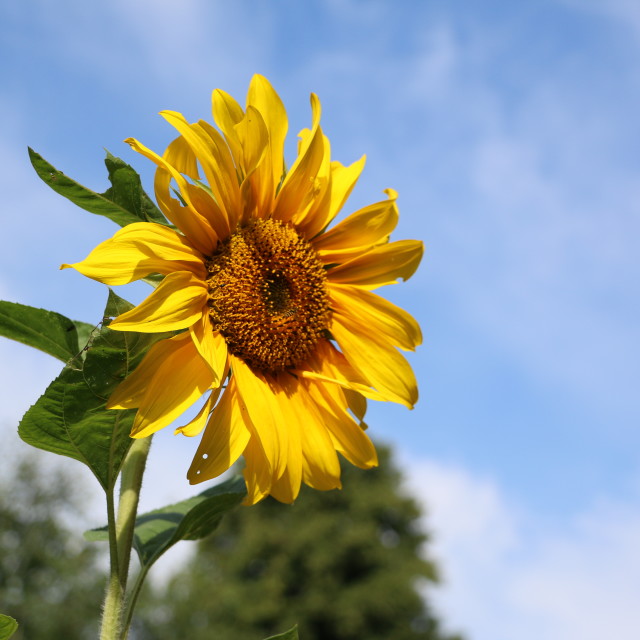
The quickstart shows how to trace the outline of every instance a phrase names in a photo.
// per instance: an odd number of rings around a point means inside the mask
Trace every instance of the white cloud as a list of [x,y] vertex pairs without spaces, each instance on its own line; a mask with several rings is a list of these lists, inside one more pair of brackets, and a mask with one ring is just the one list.
[[640,35],[640,6],[636,0],[563,0],[564,4],[569,6],[575,10],[591,12],[614,21],[624,27],[632,29],[636,35]]
[[[552,384],[594,404],[594,411],[603,416],[618,412],[621,423],[638,413],[630,381],[640,376],[637,288],[639,273],[635,243],[640,227],[637,155],[628,150],[636,128],[633,109],[611,95],[627,96],[632,90],[632,60],[614,76],[601,67],[593,69],[593,52],[560,51],[553,67],[543,67],[534,51],[523,63],[511,65],[508,55],[516,52],[509,34],[470,23],[463,40],[454,25],[440,24],[426,30],[421,55],[413,55],[402,68],[399,95],[392,94],[384,108],[406,141],[402,160],[411,172],[400,189],[402,213],[419,212],[411,221],[416,235],[423,234],[429,246],[425,266],[415,278],[431,280],[457,307],[450,312],[466,320],[474,332],[481,331],[522,370],[545,385]],[[382,170],[394,175],[400,155],[389,154]]]
[[[170,0],[143,0],[133,3],[123,0],[118,0],[110,5],[116,20],[128,31],[138,47],[149,69],[158,77],[179,87],[178,92],[188,90],[190,85],[199,85],[198,78],[207,83],[214,81],[224,86],[231,82],[238,69],[245,68],[250,59],[261,58],[256,49],[259,43],[269,42],[269,29],[270,15],[253,5],[249,13],[239,4],[200,0],[186,0],[178,5]],[[256,38],[255,29],[259,21],[260,39]]]
[[429,551],[440,561],[445,584],[430,594],[449,627],[463,631],[474,640],[564,640],[571,638],[594,640],[610,637],[626,637],[640,625],[640,611],[637,606],[640,595],[640,556],[637,551],[640,534],[640,510],[637,500],[628,503],[615,499],[597,500],[582,512],[570,514],[549,521],[515,503],[496,482],[460,467],[422,459],[413,459],[406,467],[410,489],[423,501],[428,512],[427,527],[434,535]]

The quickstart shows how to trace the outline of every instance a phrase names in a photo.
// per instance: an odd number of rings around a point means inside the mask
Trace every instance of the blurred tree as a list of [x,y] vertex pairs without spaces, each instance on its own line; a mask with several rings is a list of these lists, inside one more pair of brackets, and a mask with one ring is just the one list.
[[269,499],[249,508],[240,508],[224,519],[216,534],[200,543],[193,559],[171,580],[163,594],[148,594],[139,615],[135,638],[161,640],[187,637],[191,640],[259,640],[298,624],[301,640],[456,640],[441,631],[438,620],[425,602],[425,588],[437,582],[436,566],[423,555],[427,536],[419,529],[421,512],[416,502],[402,491],[400,472],[392,465],[389,449],[379,446],[380,467],[366,472],[344,464],[342,491],[320,492],[305,488],[293,507]]
[[19,629],[11,640],[69,640],[92,639],[97,636],[99,615],[104,589],[104,570],[98,570],[97,566],[100,547],[86,543],[78,532],[71,533],[72,527],[67,524],[83,525],[82,508],[82,496],[77,482],[68,472],[44,470],[39,466],[37,453],[15,460],[9,455],[3,461],[2,479],[0,483],[0,611],[13,617],[19,622]]

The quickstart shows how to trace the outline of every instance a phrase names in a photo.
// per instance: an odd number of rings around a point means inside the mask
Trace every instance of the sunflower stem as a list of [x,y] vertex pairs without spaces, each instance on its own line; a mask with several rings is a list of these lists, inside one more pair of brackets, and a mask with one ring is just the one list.
[[148,573],[149,566],[141,568],[139,572],[130,595],[125,609],[124,616],[123,638],[126,638],[132,622],[133,612],[144,581]]
[[103,611],[100,640],[124,640],[127,635],[132,613],[127,613],[128,624],[123,628],[122,623],[125,604],[124,596],[128,578],[132,544],[142,479],[151,443],[151,437],[135,440],[130,449],[123,464],[122,470],[117,520],[115,514],[113,490],[107,491],[107,502],[110,555],[110,571]]
[[116,536],[116,525],[113,489],[111,488],[107,493],[107,511],[110,553],[110,573],[106,590],[101,623],[100,640],[116,640],[119,633],[123,594],[123,590],[119,578],[118,546]]
[[117,547],[119,562],[119,579],[124,593],[128,578],[132,544],[138,505],[143,476],[152,438],[148,437],[134,440],[123,464],[122,471],[116,528]]

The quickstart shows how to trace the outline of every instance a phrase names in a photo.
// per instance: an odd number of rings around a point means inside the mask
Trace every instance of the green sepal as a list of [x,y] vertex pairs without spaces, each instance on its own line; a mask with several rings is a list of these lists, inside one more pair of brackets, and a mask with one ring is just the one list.
[[87,342],[94,327],[86,323],[72,320],[60,314],[43,309],[6,301],[0,301],[0,335],[22,343],[40,350],[66,363],[77,355]]
[[80,356],[71,360],[38,400],[24,415],[18,429],[20,437],[30,445],[81,461],[88,466],[106,491],[113,488],[124,458],[132,443],[130,435],[136,410],[106,410],[106,402],[113,390],[135,367],[154,343],[174,334],[170,333],[154,334],[115,331],[108,328],[109,318],[133,308],[131,304],[110,291],[103,322],[94,329]]
[[[218,526],[223,516],[240,504],[246,494],[244,478],[236,477],[208,489],[200,494],[175,504],[155,510],[137,517],[134,533],[134,545],[143,569],[147,569],[172,546],[181,540],[199,540],[211,534]],[[108,541],[107,527],[85,532],[84,537],[90,541]]]
[[264,640],[299,640],[298,629],[297,624],[295,626],[281,634],[271,636]]
[[139,222],[152,222],[171,226],[143,189],[139,175],[132,167],[120,159],[107,152],[105,163],[112,186],[101,194],[93,191],[79,184],[54,167],[35,151],[29,147],[30,160],[39,177],[55,191],[80,207],[92,213],[104,216],[123,227],[129,224]]
[[8,640],[15,632],[18,628],[18,624],[16,620],[9,616],[4,614],[0,614],[0,640]]

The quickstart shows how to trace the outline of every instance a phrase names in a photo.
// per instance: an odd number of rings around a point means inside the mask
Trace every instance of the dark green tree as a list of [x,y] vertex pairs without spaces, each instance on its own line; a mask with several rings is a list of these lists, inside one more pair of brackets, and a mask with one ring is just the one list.
[[378,447],[381,466],[368,472],[344,464],[342,491],[320,492],[304,488],[293,507],[268,499],[252,507],[241,507],[224,519],[216,534],[198,544],[197,553],[184,569],[174,576],[162,594],[147,595],[135,638],[166,640],[187,636],[190,640],[258,640],[298,624],[301,640],[455,640],[441,631],[439,622],[424,600],[425,588],[438,582],[436,567],[424,554],[427,537],[420,527],[421,513],[416,501],[403,492],[400,473],[393,465],[388,448]]
[[69,640],[92,639],[97,636],[99,609],[104,589],[104,570],[97,570],[100,548],[85,542],[79,534],[70,532],[85,520],[82,514],[82,493],[79,489],[78,480],[66,472],[40,468],[38,454],[31,454],[14,462],[7,456],[3,462],[2,479],[0,483],[0,611],[13,617],[19,622],[19,628],[11,640]]

